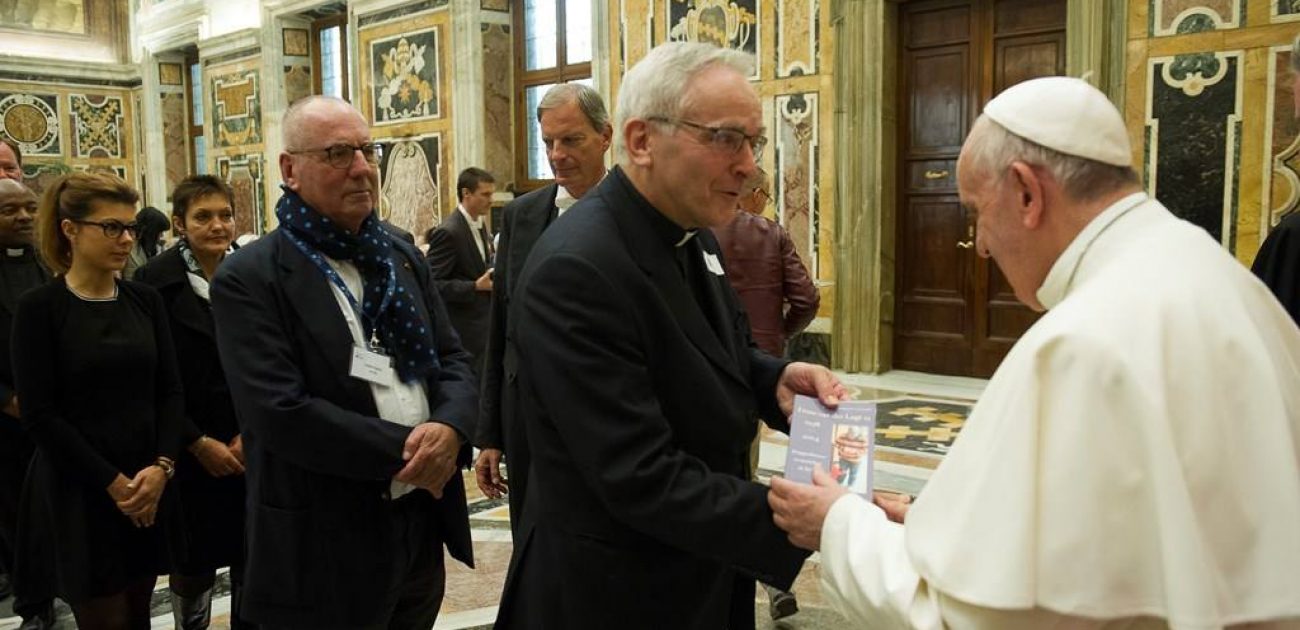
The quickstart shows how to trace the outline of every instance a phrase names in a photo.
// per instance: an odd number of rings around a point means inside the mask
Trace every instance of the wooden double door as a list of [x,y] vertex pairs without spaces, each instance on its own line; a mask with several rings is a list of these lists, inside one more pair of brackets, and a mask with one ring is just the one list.
[[1012,289],[992,260],[979,257],[974,246],[974,222],[962,209],[957,193],[956,162],[962,144],[985,103],[1005,88],[1034,77],[1065,73],[1066,0],[916,0],[900,4],[899,97],[900,192],[898,214],[894,357],[894,368],[942,374],[989,377],[1021,334],[1038,318],[1036,314],[1016,300]]

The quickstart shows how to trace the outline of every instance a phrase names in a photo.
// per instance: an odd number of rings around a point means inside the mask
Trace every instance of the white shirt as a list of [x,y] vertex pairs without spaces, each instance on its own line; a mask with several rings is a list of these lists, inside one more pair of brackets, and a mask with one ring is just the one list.
[[[555,205],[557,210],[557,218],[563,214],[578,201],[578,198],[573,197],[569,191],[563,186],[558,186],[558,189],[555,201]],[[609,171],[605,171],[597,182],[592,187],[592,189],[599,185]]]
[[838,499],[826,517],[821,544],[824,589],[835,606],[866,627],[908,628],[1188,628],[1286,628],[1300,628],[1300,376],[1300,332],[1267,289],[1202,230],[1176,218],[1156,201],[1129,197],[1098,215],[1056,261],[1038,295],[1051,309],[1019,340],[991,380],[958,439],[907,516],[906,527],[886,522],[881,510],[854,496]]
[[481,258],[486,261],[487,260],[485,246],[482,239],[483,217],[474,218],[465,210],[463,206],[458,204],[457,209],[463,216],[469,225],[471,233]]
[[[429,420],[430,412],[426,387],[422,380],[406,383],[402,382],[393,368],[389,386],[369,382],[378,415],[383,420],[404,426],[414,427]],[[355,345],[366,348],[369,340],[365,338],[361,324],[346,295],[331,281],[330,286],[349,328]],[[337,261],[322,254],[322,256],[339,275],[354,297],[359,300],[363,294],[363,284],[359,271],[351,261]],[[392,480],[390,487],[390,498],[396,499],[415,489],[415,486]]]

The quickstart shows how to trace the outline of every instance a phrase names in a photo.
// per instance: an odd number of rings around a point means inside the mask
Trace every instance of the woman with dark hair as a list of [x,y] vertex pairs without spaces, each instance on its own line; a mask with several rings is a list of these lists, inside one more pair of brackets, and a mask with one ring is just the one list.
[[[156,288],[166,305],[185,394],[185,417],[181,427],[181,440],[188,452],[178,464],[176,480],[188,550],[184,558],[178,558],[169,580],[176,629],[202,630],[210,624],[212,592],[218,568],[230,566],[234,600],[239,600],[242,584],[244,493],[242,446],[231,397],[215,342],[215,329],[209,295],[209,281],[231,247],[235,232],[233,193],[224,180],[206,174],[185,178],[173,192],[173,228],[179,238],[176,246],[156,256],[137,271],[135,279]],[[247,627],[235,615],[238,605],[232,606],[231,628]]]
[[167,569],[166,535],[172,494],[163,492],[176,467],[183,399],[164,303],[151,287],[116,278],[126,261],[139,227],[135,220],[136,192],[111,174],[73,173],[60,178],[44,195],[36,219],[38,249],[54,279],[20,297],[13,325],[13,362],[22,422],[37,446],[24,487],[18,534],[17,573],[53,574],[54,593],[69,603],[81,630],[132,630],[150,628],[149,604],[157,574]]
[[138,228],[135,245],[132,249],[122,273],[124,278],[133,279],[135,272],[146,263],[160,252],[162,248],[162,235],[171,227],[171,223],[162,212],[151,206],[147,206],[139,211],[135,217]]

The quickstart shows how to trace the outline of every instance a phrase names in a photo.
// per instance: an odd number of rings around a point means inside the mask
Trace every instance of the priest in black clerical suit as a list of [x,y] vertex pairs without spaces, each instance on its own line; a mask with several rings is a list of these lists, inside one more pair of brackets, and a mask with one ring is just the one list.
[[[19,501],[28,466],[34,451],[34,445],[21,427],[19,417],[21,406],[17,400],[11,360],[11,344],[12,322],[19,296],[32,288],[44,285],[50,277],[32,246],[37,200],[32,192],[17,180],[0,179],[0,406],[0,495],[0,561],[9,575],[14,576],[15,544]],[[34,584],[14,584],[15,596],[14,611],[32,623],[53,621],[50,599],[36,594],[46,589]]]

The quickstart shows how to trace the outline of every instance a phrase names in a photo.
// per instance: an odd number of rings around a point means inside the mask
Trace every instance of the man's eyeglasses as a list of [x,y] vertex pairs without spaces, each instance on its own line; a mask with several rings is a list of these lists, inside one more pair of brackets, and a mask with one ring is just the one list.
[[74,223],[82,225],[93,225],[99,227],[102,231],[105,237],[112,239],[120,238],[124,232],[129,232],[134,239],[139,236],[140,225],[136,222],[124,223],[115,220],[95,221],[72,219],[68,219]]
[[287,151],[291,155],[310,154],[323,154],[325,162],[336,169],[347,169],[352,165],[356,151],[360,151],[366,162],[372,165],[378,164],[383,152],[381,144],[367,143],[358,145],[338,144],[326,148],[295,151]]
[[663,117],[652,117],[648,120],[663,123],[688,127],[700,132],[703,143],[725,154],[732,154],[739,153],[742,147],[748,142],[755,160],[760,158],[768,140],[764,135],[750,135],[739,129],[727,127],[710,127],[682,119]]

